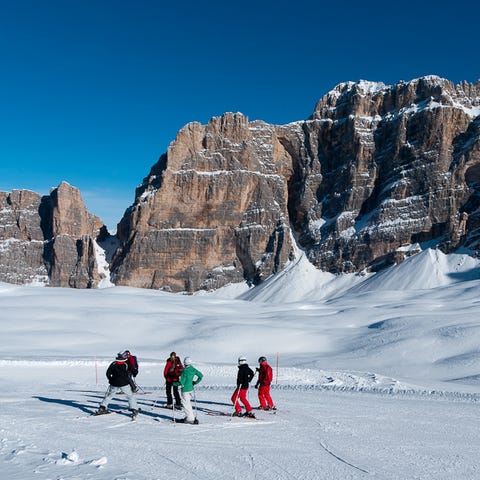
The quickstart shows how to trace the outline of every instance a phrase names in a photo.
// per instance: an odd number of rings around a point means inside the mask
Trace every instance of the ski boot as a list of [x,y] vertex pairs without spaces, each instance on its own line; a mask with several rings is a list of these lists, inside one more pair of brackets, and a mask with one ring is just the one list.
[[111,413],[105,406],[101,406],[91,415],[97,416]]
[[250,412],[246,412],[243,416],[243,417],[255,419],[256,418],[254,413],[251,410]]

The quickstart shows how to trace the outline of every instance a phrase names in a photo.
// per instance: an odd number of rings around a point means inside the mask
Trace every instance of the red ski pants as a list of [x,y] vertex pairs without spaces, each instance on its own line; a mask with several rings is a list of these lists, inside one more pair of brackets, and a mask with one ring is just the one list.
[[242,409],[239,402],[240,402],[244,405],[247,412],[249,412],[253,409],[247,399],[247,395],[248,389],[242,389],[236,388],[232,396],[231,400],[234,405],[236,413],[241,413]]
[[264,386],[260,386],[258,389],[258,396],[261,408],[265,408],[270,407],[274,407],[274,404],[270,394],[270,385],[266,385]]

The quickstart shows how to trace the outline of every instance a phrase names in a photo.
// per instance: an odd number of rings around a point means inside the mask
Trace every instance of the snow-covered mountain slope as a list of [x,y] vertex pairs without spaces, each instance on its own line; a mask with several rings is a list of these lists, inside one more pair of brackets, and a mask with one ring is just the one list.
[[[436,251],[427,250],[380,274],[331,276],[312,269],[301,259],[260,286],[238,295],[245,287],[234,285],[209,295],[186,296],[124,287],[87,290],[23,287],[0,283],[0,367],[0,467],[5,478],[29,480],[40,478],[119,480],[243,478],[275,479],[358,479],[370,476],[383,479],[475,479],[480,469],[475,453],[480,448],[476,410],[480,395],[480,367],[479,272],[477,260],[461,255],[446,256]],[[230,399],[236,376],[236,358],[244,354],[253,368],[261,354],[267,356],[274,370],[273,396],[278,408],[277,414],[258,412],[258,420],[234,419],[228,416],[232,411]],[[195,407],[200,426],[174,424],[172,412],[155,406],[164,403],[163,363],[172,349],[182,356],[190,355],[205,377],[196,390]],[[106,388],[105,370],[118,351],[128,348],[140,358],[140,373],[137,379],[143,393],[137,397],[142,410],[136,424],[127,419],[127,403],[120,395],[110,405],[116,413],[99,418],[88,416],[98,405]],[[253,406],[259,405],[254,387],[248,395]]]

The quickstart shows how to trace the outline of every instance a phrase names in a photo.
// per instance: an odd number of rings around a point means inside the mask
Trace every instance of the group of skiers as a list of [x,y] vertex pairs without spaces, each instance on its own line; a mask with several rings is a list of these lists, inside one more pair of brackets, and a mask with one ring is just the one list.
[[[191,402],[194,394],[194,387],[203,379],[203,374],[192,365],[192,359],[188,356],[184,358],[183,364],[175,352],[171,352],[164,367],[164,374],[166,389],[167,403],[165,407],[170,409],[183,410],[185,417],[177,421],[181,423],[199,424],[194,414]],[[259,410],[277,410],[270,395],[270,388],[272,381],[272,369],[268,363],[266,357],[262,356],[258,359],[259,366],[255,372],[249,367],[246,357],[240,356],[238,360],[238,369],[236,387],[231,398],[235,410],[232,416],[242,416],[255,418],[252,407],[248,400],[247,396],[249,385],[258,371],[258,379],[254,387],[258,390]],[[138,373],[138,362],[136,356],[132,355],[129,350],[125,351],[117,354],[115,361],[110,364],[106,372],[109,383],[108,388],[98,410],[93,414],[98,415],[109,413],[108,406],[116,392],[125,394],[134,420],[138,414],[138,407],[135,394],[139,390],[134,380]],[[242,413],[241,402],[245,408],[245,413]]]

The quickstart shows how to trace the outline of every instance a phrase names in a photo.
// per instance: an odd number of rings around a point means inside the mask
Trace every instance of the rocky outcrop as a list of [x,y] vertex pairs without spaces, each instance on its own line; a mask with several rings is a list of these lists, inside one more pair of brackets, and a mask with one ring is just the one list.
[[262,122],[249,122],[242,114],[228,114],[214,118],[206,125],[191,123],[181,130],[167,152],[153,168],[141,187],[137,190],[135,203],[128,211],[118,227],[118,235],[124,246],[114,259],[113,281],[117,284],[149,288],[164,288],[175,291],[193,291],[220,287],[228,282],[248,281],[257,282],[283,267],[291,252],[292,247],[287,207],[288,189],[291,161],[277,137],[275,127]]
[[10,193],[0,192],[0,281],[18,284],[37,282],[45,282],[48,277],[48,270],[43,259],[44,249],[44,232],[46,228],[45,218],[48,214],[48,205],[44,198],[34,192],[23,190],[15,190]]
[[88,213],[81,197],[79,190],[64,182],[57,188],[52,190],[49,196],[41,196],[28,190],[15,190],[10,193],[0,192],[0,280],[16,284],[39,283],[55,286],[83,288],[95,287],[106,275],[100,272],[95,249],[95,240],[106,230],[99,218]]
[[215,287],[245,278],[254,283],[281,269],[292,255],[291,227],[313,265],[331,272],[356,272],[366,269],[377,269],[402,259],[413,243],[430,242],[448,252],[462,245],[477,247],[479,222],[478,207],[480,86],[464,83],[456,86],[440,77],[430,76],[392,86],[363,81],[341,84],[319,101],[310,119],[281,126],[249,121],[242,114],[228,114],[211,120],[208,125],[190,124],[183,129],[137,191],[135,202],[121,221],[118,234],[123,244],[114,261],[114,277],[117,284],[190,291]]

